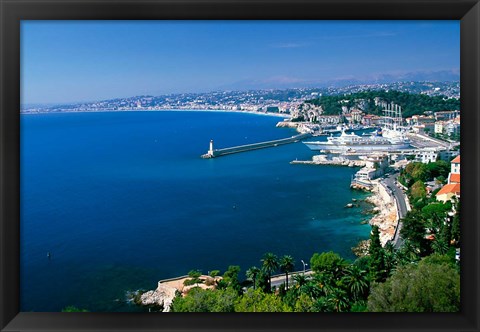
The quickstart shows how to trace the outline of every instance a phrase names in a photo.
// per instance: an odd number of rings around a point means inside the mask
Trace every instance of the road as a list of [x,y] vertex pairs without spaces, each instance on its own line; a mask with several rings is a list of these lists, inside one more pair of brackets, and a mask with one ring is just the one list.
[[[281,274],[283,275],[278,275],[272,276],[272,287],[277,287],[277,288],[284,283],[285,283],[285,274]],[[288,280],[289,278],[289,286],[291,286],[294,282],[292,277],[297,274],[303,274],[303,271],[297,271],[295,272],[289,273]],[[306,276],[310,276],[314,272],[308,269],[304,272]]]
[[401,188],[395,184],[398,176],[398,173],[387,175],[386,179],[382,179],[382,183],[389,189],[391,195],[393,195],[395,199],[399,217],[399,221],[395,231],[395,233],[393,241],[395,248],[399,248],[403,243],[403,241],[400,236],[400,232],[402,227],[402,223],[400,221],[406,214],[408,210],[407,207],[405,194]]
[[410,139],[411,143],[411,145],[416,147],[417,148],[439,148],[437,147],[449,148],[458,145],[454,142],[449,142],[437,139],[424,134],[408,134],[408,138]]

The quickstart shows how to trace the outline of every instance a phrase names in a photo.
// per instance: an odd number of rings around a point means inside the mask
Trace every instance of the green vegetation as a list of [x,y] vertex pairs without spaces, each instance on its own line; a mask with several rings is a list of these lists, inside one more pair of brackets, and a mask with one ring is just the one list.
[[201,276],[201,272],[198,270],[191,270],[188,274],[188,276],[191,278],[184,281],[184,283],[185,286],[195,285],[203,282],[198,278]]
[[458,311],[460,304],[460,276],[450,259],[446,256],[434,255],[423,259],[417,264],[412,263],[398,268],[392,276],[383,283],[373,285],[368,301],[368,310],[374,312],[451,312]]
[[278,269],[279,265],[278,259],[277,256],[272,253],[266,253],[263,258],[262,261],[262,267],[265,272],[268,276],[270,288],[271,288],[271,277],[272,273]]
[[64,308],[60,311],[63,312],[87,312],[89,311],[85,309],[81,309],[74,306],[68,306]]
[[286,277],[286,289],[288,289],[288,273],[293,271],[294,269],[294,260],[292,256],[288,255],[285,255],[280,259],[279,266],[282,272],[284,272]]
[[191,289],[186,297],[176,297],[172,305],[171,310],[175,312],[234,312],[234,305],[238,295],[236,291],[230,288],[213,290],[204,290],[197,287],[192,289]]
[[450,166],[447,162],[439,160],[435,162],[426,164],[414,162],[410,163],[401,173],[398,180],[408,187],[408,195],[414,210],[408,212],[403,221],[403,227],[401,233],[406,242],[402,249],[407,256],[414,256],[425,257],[432,253],[445,254],[454,248],[458,248],[460,240],[460,222],[459,215],[460,205],[459,201],[449,202],[444,203],[436,201],[435,193],[440,189],[435,190],[430,194],[427,193],[424,182],[436,180],[437,184],[442,185],[447,177],[450,170]]
[[357,107],[370,114],[383,115],[381,112],[382,108],[375,105],[375,97],[383,101],[389,103],[393,103],[402,106],[402,117],[409,117],[416,114],[423,114],[427,111],[434,111],[456,110],[460,109],[460,100],[441,96],[429,96],[422,94],[413,94],[391,90],[392,91],[379,90],[381,91],[367,91],[344,95],[323,96],[319,98],[305,101],[306,103],[315,105],[322,106],[325,115],[337,115],[342,112],[342,106],[353,107]]
[[[401,250],[394,250],[393,245],[389,244],[384,247],[380,245],[377,228],[373,228],[369,255],[357,259],[350,263],[334,252],[315,253],[310,261],[314,270],[305,274],[298,272],[293,275],[288,288],[285,283],[276,290],[270,288],[271,275],[279,269],[273,270],[270,264],[265,264],[263,269],[252,267],[247,270],[246,274],[249,281],[243,289],[239,291],[236,281],[238,266],[231,266],[224,276],[224,280],[214,289],[205,290],[198,287],[191,289],[186,296],[178,296],[174,299],[171,309],[175,312],[364,312],[369,311],[454,312],[459,310],[460,297],[460,275],[452,251],[445,254],[435,253],[420,260],[419,254],[409,255],[419,244],[407,245]],[[270,254],[263,257],[262,262],[269,261],[274,255]]]

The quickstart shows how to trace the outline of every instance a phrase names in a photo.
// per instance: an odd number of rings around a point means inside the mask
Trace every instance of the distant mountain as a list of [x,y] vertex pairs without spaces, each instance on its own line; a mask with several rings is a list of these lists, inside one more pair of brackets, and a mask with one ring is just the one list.
[[460,80],[460,73],[458,68],[453,70],[431,71],[420,71],[404,73],[388,73],[371,75],[367,77],[346,77],[328,80],[303,80],[299,78],[278,77],[274,77],[263,80],[244,80],[235,82],[231,84],[220,86],[217,90],[249,90],[276,89],[324,87],[341,87],[353,85],[374,84],[384,84],[404,81],[425,82],[423,81],[436,82],[452,82]]
[[414,81],[419,82],[426,81],[435,82],[460,81],[460,73],[458,69],[455,70],[433,71],[423,71],[413,72],[401,74],[388,74],[380,75],[374,79],[374,83],[391,83],[401,81]]

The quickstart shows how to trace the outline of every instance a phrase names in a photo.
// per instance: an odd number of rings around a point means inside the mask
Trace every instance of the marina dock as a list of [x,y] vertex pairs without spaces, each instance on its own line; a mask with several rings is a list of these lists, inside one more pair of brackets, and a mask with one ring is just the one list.
[[218,157],[230,154],[245,152],[253,150],[260,149],[282,145],[297,142],[303,139],[308,138],[313,135],[309,133],[305,133],[286,138],[269,141],[262,142],[243,145],[225,148],[217,149],[213,149],[213,139],[210,143],[210,148],[207,153],[200,156],[205,159]]

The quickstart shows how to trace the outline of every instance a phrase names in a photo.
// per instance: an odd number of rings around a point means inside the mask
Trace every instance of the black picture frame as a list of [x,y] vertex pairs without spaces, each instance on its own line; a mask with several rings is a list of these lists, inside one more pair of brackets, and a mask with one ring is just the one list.
[[[85,1],[67,0],[0,0],[1,21],[0,152],[0,219],[1,246],[0,251],[0,329],[5,331],[138,331],[233,330],[237,331],[291,330],[368,331],[372,330],[419,331],[479,331],[479,304],[479,197],[480,88],[479,84],[480,40],[480,5],[477,0],[326,0],[275,0],[216,0],[115,0]],[[282,314],[193,314],[107,313],[39,313],[19,312],[19,274],[20,158],[20,20],[101,20],[204,19],[278,19],[409,20],[413,19],[432,20],[461,20],[461,55],[462,165],[462,195],[461,218],[462,222],[461,309],[459,313],[438,313],[406,314],[402,313]]]

